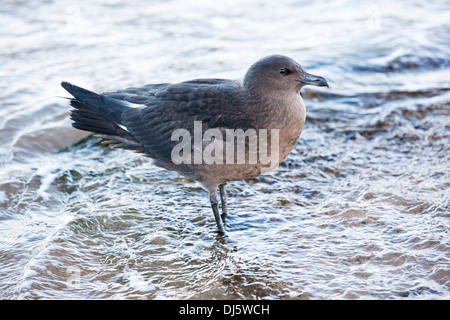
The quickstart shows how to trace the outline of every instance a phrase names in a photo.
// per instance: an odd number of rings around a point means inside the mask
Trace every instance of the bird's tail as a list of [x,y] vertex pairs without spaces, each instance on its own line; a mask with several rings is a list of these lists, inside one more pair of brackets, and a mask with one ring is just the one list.
[[[88,109],[97,114],[103,117],[104,119],[119,125],[121,124],[121,117],[122,113],[132,108],[130,107],[128,102],[116,99],[103,95],[98,94],[80,87],[71,84],[67,82],[62,82],[61,84],[64,89],[74,96],[75,100],[79,103],[83,105]],[[76,108],[79,109],[76,105],[72,105]]]
[[120,147],[137,151],[144,152],[142,145],[138,143],[135,139],[121,124],[121,114],[133,107],[127,106],[127,102],[119,100],[95,93],[80,87],[71,84],[67,82],[61,82],[62,87],[75,97],[70,100],[70,105],[74,108],[71,113],[72,126],[81,130],[93,132],[101,135],[106,141],[106,143]]

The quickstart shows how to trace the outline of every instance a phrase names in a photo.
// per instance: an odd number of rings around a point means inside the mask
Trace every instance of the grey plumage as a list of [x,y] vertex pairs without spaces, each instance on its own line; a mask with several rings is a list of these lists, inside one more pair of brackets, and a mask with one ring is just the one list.
[[[70,116],[75,128],[100,134],[108,143],[118,147],[140,152],[153,159],[156,165],[179,173],[199,182],[209,193],[212,206],[219,232],[224,233],[223,225],[218,213],[217,188],[220,187],[223,210],[222,219],[226,216],[225,182],[229,181],[252,178],[261,174],[264,168],[260,162],[253,164],[176,164],[172,162],[171,152],[178,142],[170,139],[175,129],[187,129],[191,134],[193,140],[194,121],[202,121],[202,132],[212,128],[217,129],[225,135],[226,129],[275,129],[279,130],[279,161],[283,161],[291,151],[300,136],[305,119],[305,108],[298,91],[306,84],[329,86],[324,78],[311,75],[303,71],[299,64],[286,56],[274,55],[259,60],[249,68],[242,84],[236,81],[221,79],[199,79],[173,84],[167,83],[146,85],[142,87],[98,94],[63,81],[62,86],[72,95],[71,104],[74,108]],[[204,141],[203,146],[209,145]]]

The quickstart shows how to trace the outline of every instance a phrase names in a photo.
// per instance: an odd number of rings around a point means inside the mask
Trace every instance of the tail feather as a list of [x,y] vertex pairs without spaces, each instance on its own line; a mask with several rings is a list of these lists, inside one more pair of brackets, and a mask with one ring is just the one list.
[[71,104],[75,109],[71,111],[72,126],[80,130],[89,131],[101,134],[109,135],[113,135],[124,136],[126,131],[114,123],[105,119],[105,118],[89,109],[77,100],[71,99]]
[[121,124],[121,117],[122,113],[132,108],[130,107],[128,102],[123,101],[98,94],[88,90],[71,84],[67,82],[62,82],[61,84],[63,88],[67,90],[71,94],[83,105],[92,111],[100,115],[107,120],[117,124]]
[[74,108],[71,112],[72,126],[81,130],[93,132],[99,134],[102,138],[106,139],[105,143],[113,145],[113,147],[119,147],[145,153],[144,147],[135,139],[133,135],[121,126],[121,114],[131,108],[123,104],[119,100],[102,96],[82,88],[63,82],[62,86],[76,98],[70,99],[70,105]]

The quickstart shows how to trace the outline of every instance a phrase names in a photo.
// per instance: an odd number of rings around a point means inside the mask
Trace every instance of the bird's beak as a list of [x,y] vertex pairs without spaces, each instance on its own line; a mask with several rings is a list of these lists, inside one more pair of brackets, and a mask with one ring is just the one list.
[[313,85],[322,87],[323,86],[329,87],[328,83],[326,79],[322,77],[313,75],[305,72],[303,78],[296,79],[296,81],[297,81],[304,85]]

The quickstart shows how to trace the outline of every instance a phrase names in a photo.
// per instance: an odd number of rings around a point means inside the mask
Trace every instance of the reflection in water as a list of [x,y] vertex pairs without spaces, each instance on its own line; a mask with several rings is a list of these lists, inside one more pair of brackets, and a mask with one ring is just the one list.
[[[208,3],[130,3],[117,0],[99,4],[33,1],[25,3],[8,2],[1,13],[0,135],[0,298],[39,298],[260,299],[448,298],[450,285],[449,253],[449,171],[450,32],[445,1],[411,4],[408,0],[367,5],[352,0],[324,3],[222,3],[220,8]],[[64,79],[101,92],[152,82],[180,81],[200,77],[225,77],[239,80],[250,64],[261,56],[275,53],[286,54],[301,62],[305,68],[330,80],[331,89],[302,91],[308,110],[307,123],[297,147],[276,172],[254,179],[229,184],[228,238],[217,238],[214,220],[203,190],[191,181],[152,166],[146,158],[131,152],[104,147],[98,140],[70,127],[68,102],[57,96],[67,96],[58,84]]]

